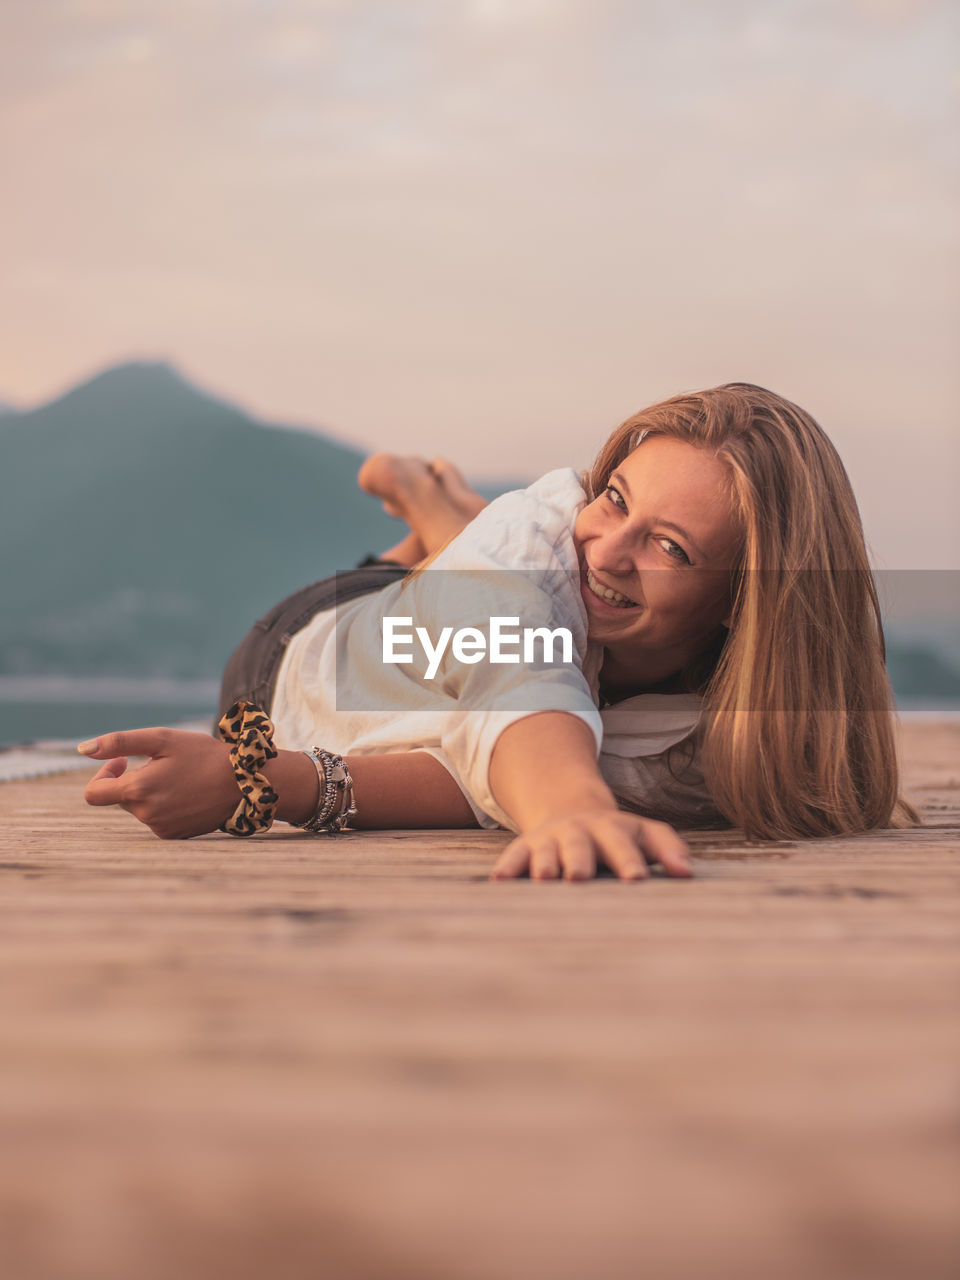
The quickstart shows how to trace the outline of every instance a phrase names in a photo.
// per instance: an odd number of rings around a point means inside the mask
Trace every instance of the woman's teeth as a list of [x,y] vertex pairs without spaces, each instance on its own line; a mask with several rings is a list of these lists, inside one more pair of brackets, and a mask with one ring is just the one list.
[[591,571],[587,569],[587,582],[590,589],[593,593],[608,603],[617,607],[636,607],[636,602],[611,589],[604,586],[595,578]]

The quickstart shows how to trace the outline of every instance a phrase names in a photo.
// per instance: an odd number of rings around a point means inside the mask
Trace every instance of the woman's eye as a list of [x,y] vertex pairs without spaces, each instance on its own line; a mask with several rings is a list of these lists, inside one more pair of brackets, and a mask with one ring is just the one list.
[[[683,548],[669,537],[661,536],[656,539],[669,556],[679,562],[688,564],[692,563]],[[622,494],[614,485],[608,484],[604,491],[604,497],[620,510],[626,511],[627,507]]]
[[680,545],[668,538],[659,538],[660,543],[671,557],[681,562],[690,563],[689,558],[684,550]]

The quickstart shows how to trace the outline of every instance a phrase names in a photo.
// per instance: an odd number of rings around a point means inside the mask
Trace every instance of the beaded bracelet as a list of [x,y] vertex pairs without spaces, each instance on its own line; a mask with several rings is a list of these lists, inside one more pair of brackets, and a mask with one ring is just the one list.
[[219,721],[218,730],[223,741],[231,746],[230,760],[242,798],[233,814],[219,829],[229,834],[244,837],[267,831],[272,825],[279,797],[262,770],[264,764],[279,754],[273,743],[274,726],[268,716],[255,704],[240,701],[233,704]]
[[313,815],[304,823],[292,824],[312,833],[324,832],[331,834],[341,831],[358,811],[354,801],[354,787],[353,780],[342,757],[317,746],[303,751],[313,762],[318,774],[319,788],[318,801]]

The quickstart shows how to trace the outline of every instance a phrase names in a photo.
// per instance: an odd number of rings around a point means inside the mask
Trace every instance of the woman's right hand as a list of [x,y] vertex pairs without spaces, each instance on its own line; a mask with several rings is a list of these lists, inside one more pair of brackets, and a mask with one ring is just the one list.
[[[241,798],[230,760],[230,747],[205,734],[167,728],[149,728],[102,735],[77,747],[81,754],[107,762],[88,783],[84,795],[88,804],[96,806],[117,805],[132,814],[162,839],[181,839],[216,831],[232,816]],[[316,766],[302,751],[281,750],[262,770],[279,795],[275,816],[283,822],[303,823],[316,809],[318,786]],[[146,765],[128,770],[127,756],[149,756]]]
[[[231,765],[228,747],[205,734],[167,728],[151,728],[103,734],[77,747],[81,754],[95,760],[107,761],[85,788],[86,803],[96,806],[118,805],[150,828],[158,836],[165,839],[184,838],[217,830],[234,812],[240,797]],[[128,769],[128,756],[149,756],[147,763],[138,768]]]
[[556,879],[581,880],[594,878],[600,865],[606,866],[623,880],[643,879],[649,875],[649,864],[658,863],[670,877],[690,878],[693,874],[688,847],[674,829],[666,823],[620,811],[605,808],[566,813],[550,819],[516,837],[507,847],[494,866],[491,878],[497,880],[515,878],[529,872],[530,879],[547,880]]

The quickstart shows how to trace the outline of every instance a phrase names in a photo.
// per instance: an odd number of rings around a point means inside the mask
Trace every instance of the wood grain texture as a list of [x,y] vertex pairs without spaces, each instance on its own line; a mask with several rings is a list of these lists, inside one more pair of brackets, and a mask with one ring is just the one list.
[[902,730],[906,786],[929,826],[854,839],[756,845],[730,832],[694,834],[695,882],[490,883],[486,878],[506,833],[381,833],[310,839],[284,827],[257,841],[220,836],[163,844],[121,812],[83,806],[83,776],[63,775],[0,786],[0,1271],[6,1280],[319,1280],[539,1280],[762,1277],[768,1280],[952,1280],[960,1267],[958,1109],[960,949],[960,727],[911,724]]

